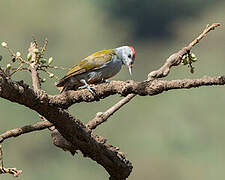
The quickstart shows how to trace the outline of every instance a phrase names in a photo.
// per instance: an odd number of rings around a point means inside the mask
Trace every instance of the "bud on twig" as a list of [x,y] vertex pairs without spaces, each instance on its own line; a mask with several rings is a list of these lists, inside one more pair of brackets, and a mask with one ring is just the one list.
[[53,61],[53,58],[51,56],[48,61],[49,66]]
[[42,83],[46,82],[46,79],[44,78],[40,80]]
[[11,64],[7,64],[7,69],[11,69]]
[[50,76],[48,77],[53,78],[54,76],[54,74],[52,73],[48,75]]
[[9,45],[5,42],[3,42],[1,43],[2,47],[7,48],[8,46]]
[[21,56],[21,53],[20,52],[16,52],[16,56],[19,57]]

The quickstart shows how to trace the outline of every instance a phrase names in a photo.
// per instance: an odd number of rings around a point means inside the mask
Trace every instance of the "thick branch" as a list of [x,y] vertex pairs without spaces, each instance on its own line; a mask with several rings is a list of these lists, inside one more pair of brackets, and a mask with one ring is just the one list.
[[[96,117],[88,122],[86,125],[90,130],[94,129],[99,125],[103,123],[111,116],[123,106],[136,96],[135,94],[130,94],[124,98],[110,108],[106,111],[104,113],[100,112],[96,113]],[[38,122],[32,125],[27,125],[20,128],[18,128],[6,131],[6,132],[0,135],[0,143],[1,143],[6,139],[19,136],[23,134],[29,133],[35,131],[37,131],[52,127],[54,125],[53,124],[49,122],[48,122],[44,117],[45,121]],[[53,139],[53,143],[57,146],[65,150],[66,149],[73,149],[74,151],[74,148],[67,148],[73,145],[70,145],[72,144],[68,142],[64,139],[63,141],[63,138],[57,130],[53,130],[52,135],[51,133]]]
[[[23,134],[29,133],[35,131],[37,131],[52,127],[54,125],[53,124],[49,122],[43,117],[41,118],[45,120],[43,121],[35,123],[37,124],[31,125],[27,125],[23,127],[10,130],[0,135],[0,143],[1,143],[6,139],[19,136]],[[103,113],[101,112],[97,113],[96,117],[87,123],[86,126],[87,127],[92,130],[93,129],[94,129],[99,125],[103,123],[111,116],[123,106],[136,96],[137,95],[131,94],[130,94],[124,98]],[[53,140],[53,144],[62,149],[66,151],[70,151],[73,156],[78,148],[74,146],[69,142],[59,133],[57,129],[53,129],[51,135]]]
[[0,97],[4,98],[9,100],[26,106],[34,110],[46,118],[49,122],[53,123],[56,128],[62,136],[80,150],[83,154],[83,155],[92,159],[105,168],[110,175],[112,180],[113,179],[123,180],[127,178],[132,170],[132,164],[125,158],[124,154],[120,152],[117,148],[107,144],[105,142],[101,137],[95,135],[78,119],[73,117],[65,110],[56,107],[49,104],[50,99],[46,93],[42,91],[35,92],[25,84],[22,82],[17,83],[5,77],[3,73],[0,73]]
[[[50,99],[45,99],[49,97],[47,96],[43,95],[41,101],[52,102],[48,105],[52,106],[55,105],[64,107],[68,105],[68,107],[74,103],[85,101],[87,102],[98,101],[98,97],[104,98],[110,95],[118,93],[124,96],[129,95],[116,104],[116,105],[109,109],[104,113],[99,116],[97,116],[86,125],[90,128],[88,129],[93,129],[97,126],[106,121],[114,112],[120,108],[137,94],[142,95],[149,95],[151,96],[159,94],[165,91],[176,89],[183,89],[194,88],[204,86],[221,85],[225,85],[225,76],[220,76],[218,77],[204,77],[200,79],[196,79],[174,80],[170,81],[162,80],[156,80],[141,82],[131,82],[113,81],[109,84],[101,84],[96,86],[96,91],[99,97],[89,96],[87,90],[77,91],[70,91],[65,94],[56,95],[54,96],[50,96]],[[59,140],[56,138],[57,134],[55,131],[53,141],[56,146],[69,150],[71,153],[74,152],[74,146],[68,146],[68,142],[62,143],[61,134]],[[50,127],[53,124],[43,121],[31,126],[30,130],[38,130]],[[20,127],[17,131],[13,130],[9,131],[5,133],[0,136],[0,142],[7,138],[14,136],[14,132],[18,132],[16,135],[20,135],[19,132],[22,134],[26,131],[20,131]],[[66,144],[65,146],[62,144]]]
[[[49,95],[43,91],[38,90],[39,78],[38,78],[36,62],[37,57],[33,57],[31,68],[33,85],[34,90],[22,82],[14,82],[5,76],[4,72],[0,72],[0,97],[4,98],[17,103],[24,105],[37,112],[44,117],[55,126],[59,133],[70,143],[69,146],[79,150],[86,156],[94,160],[105,168],[110,175],[110,179],[123,180],[127,178],[132,170],[132,165],[117,148],[105,143],[105,139],[99,136],[94,135],[91,130],[84,125],[80,120],[70,115],[65,109],[70,107],[73,103],[98,101],[100,97],[102,99],[114,94],[120,94],[123,96],[128,96],[123,103],[122,101],[104,113],[101,120],[98,116],[91,122],[89,127],[94,128],[105,121],[111,115],[131,99],[137,94],[142,96],[147,95],[153,96],[169,90],[176,89],[192,88],[201,86],[224,85],[225,83],[225,76],[213,77],[204,77],[200,79],[189,80],[191,79],[167,81],[165,81],[154,79],[168,75],[171,67],[180,64],[182,56],[190,51],[192,47],[196,44],[210,31],[220,24],[213,24],[212,26],[208,26],[199,37],[187,46],[171,56],[167,61],[162,68],[149,74],[148,81],[139,82],[129,81],[113,81],[108,84],[100,84],[95,86],[96,92],[96,96],[94,96],[87,91],[89,90],[73,91],[68,91],[58,95]],[[17,132],[3,134],[3,140],[12,135],[20,135],[21,131],[17,128]],[[30,131],[26,129],[22,132]]]
[[[153,76],[154,77],[158,78],[160,77],[167,76],[172,66],[179,65],[181,61],[180,61],[182,56],[186,53],[191,50],[192,47],[198,43],[201,39],[207,35],[207,33],[219,26],[221,24],[215,23],[210,26],[208,25],[202,33],[193,41],[186,47],[183,48],[179,51],[168,58],[166,62],[159,70],[151,72],[149,75],[149,80],[151,80]],[[130,94],[115,105],[103,113],[99,112],[94,119],[89,122],[86,126],[90,129],[94,129],[95,128],[100,124],[106,121],[111,115],[125,104],[129,102],[134,96],[135,98],[135,94]],[[28,126],[32,128],[27,128],[27,126],[20,128],[8,131],[0,136],[0,141],[2,141],[7,138],[16,136],[29,132],[37,130],[39,130],[47,128],[51,126],[50,123],[43,122],[39,122],[38,124]],[[29,49],[29,51],[32,55],[32,65],[36,65],[37,58],[36,52],[35,54],[34,50],[36,47],[36,43],[31,43],[31,45]],[[33,85],[34,89],[38,90],[38,80],[39,80],[37,72],[33,67],[32,73]],[[92,101],[87,98],[82,97],[80,101],[75,99],[79,99],[80,98],[75,98],[71,102],[71,99],[67,97],[66,98],[68,100],[68,104],[64,105],[63,103],[62,107],[66,108],[74,103],[82,101],[82,100],[87,101]],[[47,44],[47,41],[45,41],[45,44],[43,49],[45,49]],[[78,97],[82,96],[82,95],[77,94]],[[59,139],[62,139],[60,134]],[[54,135],[56,137],[55,135],[58,133],[53,133]],[[65,101],[65,96],[63,98]],[[31,131],[26,131],[28,129]],[[57,143],[53,142],[55,143],[53,144],[59,144]],[[56,101],[58,101],[57,98]],[[53,103],[55,103],[54,100]]]
[[[97,113],[96,117],[87,123],[86,126],[87,127],[92,130],[93,129],[94,129],[99,125],[103,123],[111,116],[123,106],[136,96],[137,95],[131,94],[130,94],[124,98],[103,113],[101,112]],[[27,125],[21,128],[18,128],[10,130],[0,135],[0,143],[1,143],[6,139],[13,137],[17,137],[17,136],[35,131],[37,131],[52,127],[54,125],[53,124],[49,122],[43,117],[41,118],[45,120],[32,125]],[[54,145],[64,150],[65,151],[70,151],[73,156],[76,152],[78,148],[73,145],[69,142],[59,133],[57,129],[53,129],[51,134],[53,142]]]
[[98,101],[100,97],[102,99],[115,94],[119,94],[123,96],[127,96],[129,94],[135,94],[143,96],[148,95],[153,96],[161,93],[165,91],[176,89],[182,89],[193,88],[203,86],[224,85],[225,81],[225,76],[213,77],[209,77],[205,76],[205,77],[199,79],[195,79],[173,80],[171,81],[154,79],[155,80],[139,82],[129,81],[124,82],[122,81],[112,81],[109,83],[105,83],[94,86],[97,96],[92,96],[87,90],[73,91],[68,91],[62,94],[54,95],[49,96],[49,103],[54,106],[65,108],[69,107],[73,104],[81,102],[89,102]]

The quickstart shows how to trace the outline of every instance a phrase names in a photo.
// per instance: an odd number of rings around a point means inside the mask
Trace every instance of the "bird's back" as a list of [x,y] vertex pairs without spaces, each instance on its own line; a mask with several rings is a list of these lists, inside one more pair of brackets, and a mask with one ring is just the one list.
[[[101,72],[101,69],[107,64],[115,57],[118,57],[113,49],[108,49],[110,50],[104,50],[96,52],[90,55],[84,59],[78,64],[76,65],[68,71],[65,77],[64,77],[56,83],[56,86],[59,87],[68,86],[68,83],[74,83],[75,86],[76,84],[76,82],[78,83],[79,80],[81,77],[86,79],[85,77],[90,75],[90,72],[97,71]],[[72,79],[74,82],[71,82],[71,77]],[[75,82],[76,78],[78,81],[76,81]]]

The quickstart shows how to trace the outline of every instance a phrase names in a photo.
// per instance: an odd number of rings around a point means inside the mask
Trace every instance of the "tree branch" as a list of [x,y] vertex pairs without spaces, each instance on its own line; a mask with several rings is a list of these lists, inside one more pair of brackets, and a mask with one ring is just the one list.
[[42,121],[40,122],[39,122],[33,125],[27,125],[20,128],[18,128],[7,131],[4,133],[0,135],[0,143],[1,143],[5,140],[11,137],[16,137],[26,133],[30,133],[30,132],[42,130],[48,128],[52,126],[52,125],[53,124],[48,121]]
[[94,129],[99,125],[103,123],[111,116],[117,111],[124,105],[126,104],[137,95],[133,94],[128,94],[127,96],[114,105],[106,111],[104,113],[100,112],[96,113],[96,117],[88,122],[86,125],[88,128],[93,129]]
[[[131,94],[130,94],[124,98],[117,103],[113,106],[103,113],[101,112],[97,113],[96,117],[87,123],[86,126],[87,127],[92,130],[96,128],[96,127],[104,122],[117,111],[124,105],[130,101],[130,100],[136,96],[137,95]],[[1,143],[6,139],[13,137],[17,137],[17,136],[35,131],[37,131],[52,127],[54,125],[53,124],[49,122],[43,117],[41,117],[45,120],[32,125],[27,125],[23,127],[10,130],[0,135],[0,143]],[[73,156],[76,152],[78,148],[73,145],[69,142],[59,133],[57,129],[52,129],[52,133],[51,134],[53,142],[54,145],[64,150],[65,151],[70,151]]]
[[212,26],[207,25],[203,32],[194,40],[187,46],[183,48],[179,51],[178,52],[171,55],[166,61],[164,65],[157,70],[156,71],[152,71],[148,76],[148,80],[150,80],[153,78],[159,78],[164,77],[168,75],[172,66],[177,66],[181,63],[182,57],[186,54],[190,52],[193,47],[194,46],[202,39],[211,31],[215,29],[215,28],[220,26],[220,24],[219,23],[215,23],[211,25]]
[[15,177],[18,177],[22,172],[22,170],[18,170],[15,168],[6,168],[4,167],[3,156],[2,146],[0,144],[0,164],[1,162],[0,167],[0,174],[7,174],[5,173],[11,174]]
[[[163,77],[168,75],[169,71],[172,66],[179,65],[181,61],[182,56],[192,49],[192,47],[198,43],[201,39],[207,35],[207,33],[219,26],[220,24],[216,23],[209,26],[208,24],[207,26],[203,32],[193,41],[186,47],[174,54],[169,57],[166,62],[159,70],[151,72],[148,76],[150,81],[153,77],[156,78]],[[99,125],[104,122],[115,112],[119,109],[125,104],[129,102],[134,96],[135,98],[135,94],[130,94],[105,112],[103,113],[101,112],[97,113],[96,117],[92,120],[88,122],[86,126],[90,129],[94,129]],[[33,131],[40,130],[50,127],[53,124],[46,122],[39,122],[39,123],[32,125],[26,126],[12,130],[8,131],[0,136],[0,142],[10,137],[14,137],[19,135]],[[77,94],[77,97],[78,97],[82,96],[82,98],[76,98],[70,97],[74,100],[72,102],[69,97],[66,97],[66,101],[70,102],[69,103],[65,105],[58,105],[61,107],[67,108],[74,103],[76,103],[83,100],[86,101],[93,101],[85,97],[84,99],[82,94],[81,95]],[[37,60],[36,54],[34,51],[37,45],[35,42],[30,45],[29,51],[32,55],[32,61],[34,65]],[[63,144],[62,147],[59,142],[62,142],[62,138],[60,134],[58,135],[56,131],[51,135],[55,137],[54,138],[53,143],[57,146],[63,148]],[[39,80],[38,75],[36,70],[34,69],[33,74],[32,72],[33,86],[37,89],[38,89],[38,85],[37,81]],[[46,49],[47,41],[46,39],[42,51]],[[60,96],[60,102],[63,98],[65,102],[65,97],[61,98]],[[150,87],[153,91],[154,89]],[[67,147],[67,142],[65,143]],[[53,100],[53,104],[55,103]],[[157,91],[159,90],[154,90]],[[75,100],[78,99],[77,101]],[[57,136],[59,137],[58,139]]]
[[29,49],[28,50],[31,55],[31,62],[30,66],[31,72],[32,82],[35,93],[36,92],[38,91],[40,86],[39,77],[37,70],[38,69],[37,60],[38,62],[37,56],[37,52],[34,51],[37,49],[37,44],[34,42],[33,41],[30,45]]
[[[96,86],[96,92],[105,96],[104,93],[107,93],[107,95],[118,93],[124,95],[128,94],[128,96],[123,99],[113,106],[100,116],[97,116],[85,125],[90,129],[94,129],[99,125],[104,122],[115,112],[125,104],[129,102],[136,94],[142,95],[149,95],[151,96],[156,95],[168,90],[177,89],[191,88],[203,86],[221,85],[225,85],[225,76],[220,76],[218,77],[204,77],[200,79],[196,79],[190,80],[191,79],[167,81],[163,80],[158,80],[156,79],[151,81],[137,82],[127,82],[117,81],[109,83],[112,85],[107,84],[103,84]],[[40,130],[52,126],[52,124],[46,121],[42,121],[34,125],[27,126],[6,132],[0,136],[0,142],[7,138],[19,135],[30,132],[33,130]],[[77,149],[79,149],[76,144],[72,144],[67,140],[55,129],[52,133],[53,142],[56,146],[61,148],[64,150],[69,151],[74,155]],[[49,96],[46,94],[41,96],[43,97],[39,101],[48,103],[52,99],[46,100],[45,98]],[[97,139],[104,143],[106,139],[98,137]],[[90,99],[90,95],[88,101],[95,101],[95,96]],[[103,92],[100,92],[99,89],[104,90]],[[83,93],[79,91],[76,93]],[[134,92],[135,94],[129,94]],[[72,91],[69,93],[73,93]],[[49,104],[51,106],[53,105]],[[87,90],[82,90],[85,91]]]
[[[130,100],[136,96],[137,95],[131,94],[130,94],[124,98],[110,108],[106,111],[104,113],[100,112],[96,113],[96,117],[88,122],[85,126],[92,130],[96,128],[99,125],[103,123],[111,116],[117,111],[124,105],[130,101]],[[37,131],[52,127],[54,125],[48,121],[44,118],[46,120],[38,122],[32,125],[27,125],[20,128],[16,128],[11,130],[9,130],[4,133],[0,135],[0,143],[9,138],[14,137],[20,136],[20,135],[28,133],[35,131]],[[65,142],[66,140],[59,134],[60,135],[56,134],[59,133],[58,131],[54,129],[52,133],[53,141],[54,144],[59,147],[65,150],[65,149],[69,150],[68,149],[72,150],[70,149],[72,148],[65,148],[70,146],[72,145],[68,143],[70,142]]]
[[[158,70],[150,73],[147,81],[140,82],[128,81],[113,81],[108,84],[105,83],[93,86],[96,90],[96,96],[91,95],[88,90],[68,91],[58,95],[50,95],[39,89],[39,79],[37,71],[37,57],[33,56],[31,69],[32,75],[32,81],[34,89],[32,89],[22,81],[18,82],[13,81],[5,75],[3,71],[0,68],[0,97],[4,98],[10,101],[24,105],[37,112],[42,116],[49,121],[47,124],[42,122],[37,126],[28,126],[4,133],[2,136],[2,141],[7,138],[35,130],[45,124],[42,128],[44,128],[51,123],[55,126],[57,133],[62,135],[62,139],[66,139],[68,147],[72,147],[73,153],[80,149],[84,156],[92,159],[104,167],[110,175],[110,180],[124,180],[128,177],[132,170],[132,164],[125,158],[124,154],[120,152],[118,148],[107,144],[105,139],[94,134],[91,130],[107,120],[107,118],[128,102],[136,95],[146,96],[147,95],[151,96],[159,94],[172,89],[182,89],[199,87],[204,86],[221,85],[225,85],[225,75],[217,77],[205,77],[198,79],[189,79],[169,81],[154,79],[167,76],[172,66],[180,65],[183,55],[188,54],[193,46],[199,42],[210,31],[220,24],[213,24],[212,26],[208,26],[193,42],[168,58],[166,63]],[[99,101],[99,97],[102,99],[115,94],[119,94],[127,97],[125,98],[101,115],[96,117],[85,126],[80,120],[70,115],[66,109],[75,103]],[[30,46],[29,53],[36,45],[35,43]],[[54,142],[54,131],[52,135]],[[34,48],[31,53],[35,53]]]
[[131,172],[133,167],[131,163],[125,158],[124,154],[119,151],[117,147],[114,147],[105,143],[105,140],[101,137],[94,134],[78,119],[70,115],[67,111],[49,104],[49,98],[47,94],[43,91],[33,92],[35,91],[22,82],[14,82],[10,79],[4,76],[3,72],[0,72],[0,97],[7,99],[10,101],[18,103],[24,105],[37,112],[41,115],[45,117],[48,121],[52,123],[63,137],[82,152],[84,156],[92,159],[105,168],[110,175],[111,179],[123,180],[127,178]]
[[129,94],[134,94],[143,96],[147,95],[151,96],[159,94],[165,91],[176,89],[185,89],[198,87],[203,86],[224,85],[225,81],[225,76],[213,77],[209,77],[205,76],[205,77],[198,79],[194,79],[174,80],[170,81],[166,80],[161,80],[155,79],[148,81],[139,82],[129,81],[112,81],[107,84],[105,83],[93,86],[96,90],[96,96],[92,96],[86,89],[77,91],[68,91],[64,93],[56,95],[49,95],[48,103],[54,106],[63,108],[67,108],[76,103],[84,102],[88,102],[99,101],[99,98],[102,99],[115,94],[119,94],[123,96],[127,96]]

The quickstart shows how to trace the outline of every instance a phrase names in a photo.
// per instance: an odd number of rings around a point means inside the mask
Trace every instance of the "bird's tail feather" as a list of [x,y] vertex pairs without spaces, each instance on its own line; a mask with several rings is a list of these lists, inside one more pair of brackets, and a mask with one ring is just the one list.
[[67,82],[63,83],[63,85],[60,84],[59,86],[56,82],[56,85],[59,91],[59,93],[63,93],[65,91],[71,89],[69,88],[69,84],[70,83]]
[[63,85],[67,82],[67,78],[65,77],[61,79],[57,82],[54,84],[58,87],[60,87],[65,86]]
[[60,93],[65,92],[63,91],[67,90],[68,86],[68,81],[67,77],[65,77],[63,78],[54,84],[57,86],[57,87]]

